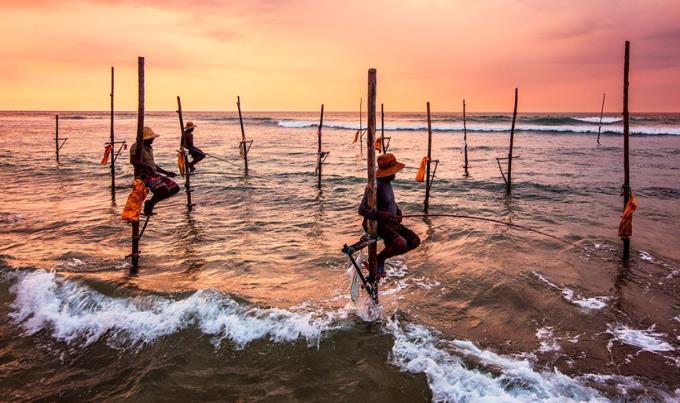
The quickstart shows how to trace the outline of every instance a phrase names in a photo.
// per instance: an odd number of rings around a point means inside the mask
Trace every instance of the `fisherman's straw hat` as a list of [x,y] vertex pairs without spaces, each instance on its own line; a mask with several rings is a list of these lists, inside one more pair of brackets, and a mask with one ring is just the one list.
[[143,132],[143,140],[147,140],[156,138],[160,137],[160,135],[155,133],[150,127],[144,127]]
[[379,156],[377,160],[378,164],[378,168],[376,172],[376,177],[386,177],[395,174],[404,168],[405,164],[398,162],[394,154],[388,153]]
[[193,128],[197,127],[193,122],[189,121],[186,125],[185,130],[193,129]]

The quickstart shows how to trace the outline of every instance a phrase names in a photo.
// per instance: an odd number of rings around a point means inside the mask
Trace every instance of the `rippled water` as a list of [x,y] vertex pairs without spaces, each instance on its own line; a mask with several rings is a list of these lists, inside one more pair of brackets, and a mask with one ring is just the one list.
[[[639,115],[632,120],[631,177],[639,208],[635,215],[632,260],[622,264],[617,230],[621,207],[622,159],[620,121],[613,114],[605,120],[601,147],[596,147],[597,122],[591,115],[521,115],[515,140],[512,196],[507,198],[495,159],[507,153],[509,117],[503,114],[472,115],[468,137],[471,177],[463,177],[459,115],[434,115],[433,158],[440,159],[429,212],[474,215],[530,226],[576,244],[577,248],[528,231],[486,222],[447,218],[409,219],[407,223],[424,239],[420,249],[387,263],[389,277],[382,287],[383,318],[374,322],[365,299],[357,307],[349,301],[348,263],[339,248],[362,235],[357,209],[365,183],[366,164],[353,140],[356,114],[332,113],[325,117],[324,149],[329,151],[321,193],[315,188],[316,113],[246,113],[246,133],[254,142],[250,155],[250,176],[244,177],[238,154],[240,131],[235,115],[224,113],[185,113],[185,118],[198,124],[196,140],[201,149],[240,166],[208,157],[192,179],[195,209],[188,213],[184,192],[159,205],[143,239],[140,275],[130,275],[128,263],[130,228],[119,219],[132,176],[125,156],[119,162],[115,200],[111,193],[108,167],[99,164],[109,134],[106,113],[61,113],[60,137],[68,137],[58,166],[54,160],[54,113],[0,112],[0,179],[4,185],[0,212],[0,400],[166,399],[171,400],[360,400],[397,401],[554,400],[672,400],[680,398],[680,326],[679,277],[680,118],[676,115]],[[392,137],[391,149],[407,166],[395,183],[397,198],[406,213],[421,213],[425,187],[412,179],[427,147],[422,114],[387,114],[385,134]],[[154,145],[157,162],[173,170],[180,135],[176,113],[150,113],[145,122],[161,135]],[[120,113],[116,119],[117,137],[133,142],[136,124],[135,113]]]

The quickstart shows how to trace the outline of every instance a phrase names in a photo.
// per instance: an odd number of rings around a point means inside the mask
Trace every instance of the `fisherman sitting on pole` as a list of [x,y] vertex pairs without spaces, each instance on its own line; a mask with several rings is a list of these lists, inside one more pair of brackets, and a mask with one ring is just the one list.
[[409,252],[419,246],[420,240],[417,234],[401,224],[402,213],[396,202],[391,182],[395,179],[395,174],[404,168],[404,164],[397,161],[393,154],[389,153],[378,156],[378,167],[376,171],[377,183],[377,209],[368,208],[368,193],[365,194],[357,212],[364,217],[363,226],[367,230],[367,220],[372,219],[377,220],[377,233],[384,241],[384,248],[377,256],[377,264],[376,273],[370,272],[367,282],[372,283],[386,276],[384,267],[385,261],[389,258]]
[[187,122],[184,132],[185,142],[184,146],[192,157],[192,161],[188,164],[191,172],[194,172],[195,168],[195,164],[202,160],[206,157],[205,153],[194,145],[193,136],[193,132],[196,126],[193,122]]
[[143,145],[141,157],[136,156],[136,143],[131,146],[130,153],[130,161],[134,168],[135,178],[141,179],[153,194],[152,198],[144,203],[144,214],[148,216],[153,215],[153,210],[156,203],[170,197],[178,192],[181,188],[169,177],[175,177],[176,173],[167,171],[155,164],[152,144],[155,138],[159,137],[150,127],[144,127],[143,132]]

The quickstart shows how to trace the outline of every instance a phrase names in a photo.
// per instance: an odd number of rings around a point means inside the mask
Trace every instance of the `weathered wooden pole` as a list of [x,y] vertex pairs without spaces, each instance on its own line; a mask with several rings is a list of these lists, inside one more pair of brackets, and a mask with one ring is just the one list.
[[[139,162],[142,160],[143,135],[144,123],[144,115],[145,111],[144,106],[144,57],[138,57],[138,113],[137,124],[136,147],[135,154]],[[131,255],[132,265],[132,271],[137,273],[139,265],[139,221],[132,222],[132,251]]]
[[[375,147],[376,135],[376,94],[377,78],[376,69],[372,68],[368,70],[368,116],[367,139],[366,143],[367,151],[367,178],[368,206],[373,209],[377,209],[377,190],[376,167],[376,151]],[[370,274],[375,274],[377,263],[377,243],[373,242],[368,247],[368,267]],[[377,237],[377,220],[368,220],[368,234],[372,239]]]
[[602,103],[601,108],[601,112],[599,122],[598,131],[597,144],[600,145],[600,139],[601,129],[603,118],[603,114],[605,102],[606,93],[603,93]]
[[359,115],[360,119],[359,134],[359,140],[360,138],[359,145],[361,155],[363,155],[363,151],[362,144],[364,135],[363,131],[362,120],[362,108],[363,98],[360,98],[360,108]]
[[[628,108],[629,86],[629,76],[630,42],[626,40],[625,44],[623,94],[623,126],[624,148],[624,181],[622,190],[624,201],[624,211],[631,194],[630,180],[629,163],[629,112]],[[630,237],[627,236],[623,237],[623,255],[624,259],[628,259],[630,255]]]
[[110,155],[111,187],[112,195],[115,201],[115,163],[116,155],[114,154],[115,146],[114,121],[114,68],[112,65],[111,70],[111,81],[110,104]]
[[191,195],[192,192],[190,179],[191,175],[191,171],[189,167],[188,152],[186,148],[186,140],[185,133],[182,110],[181,101],[180,96],[177,96],[177,101],[178,109],[177,111],[179,119],[181,137],[180,135],[180,149],[181,157],[184,161],[185,181],[185,190],[187,198],[187,209],[191,212],[193,205]]
[[59,141],[59,115],[55,115],[55,143],[56,157],[56,161],[59,162],[59,148],[60,150]]
[[239,117],[240,126],[242,135],[241,150],[243,155],[245,167],[245,174],[248,175],[248,158],[247,154],[249,150],[247,149],[249,148],[247,144],[245,134],[243,121],[242,116],[240,101],[240,96],[237,96],[237,105]]
[[468,168],[469,168],[468,161],[468,148],[467,141],[466,118],[466,103],[464,98],[463,100],[463,118],[464,140],[464,175],[467,176],[469,175]]
[[429,207],[429,203],[431,179],[431,156],[432,134],[431,121],[430,104],[431,103],[427,102],[427,112],[428,134],[428,146],[427,157],[426,180],[426,191],[424,203],[424,212],[428,214]]
[[516,121],[518,100],[518,90],[516,87],[515,89],[514,108],[511,128],[509,149],[508,158],[507,180],[506,187],[506,193],[509,194],[511,193],[511,185],[512,165],[513,153],[514,133]]
[[384,132],[384,104],[381,103],[381,151],[383,154],[386,153],[386,148]]
[[321,189],[322,173],[322,169],[323,161],[324,157],[322,149],[322,130],[323,124],[324,108],[324,104],[322,104],[321,107],[320,120],[318,130],[318,151],[317,155],[318,161],[317,159],[318,183],[318,189]]

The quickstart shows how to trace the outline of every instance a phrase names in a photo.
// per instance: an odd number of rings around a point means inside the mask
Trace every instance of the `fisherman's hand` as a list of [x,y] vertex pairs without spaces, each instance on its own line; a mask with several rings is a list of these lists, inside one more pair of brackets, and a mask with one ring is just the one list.
[[403,218],[402,215],[403,215],[401,210],[399,208],[397,211],[397,215],[395,219],[397,223],[401,223]]
[[376,215],[377,215],[377,219],[378,221],[387,222],[394,220],[395,218],[392,214],[386,211],[378,211]]

